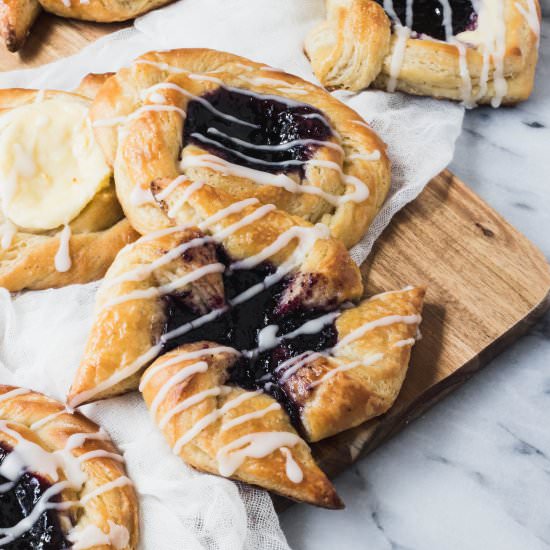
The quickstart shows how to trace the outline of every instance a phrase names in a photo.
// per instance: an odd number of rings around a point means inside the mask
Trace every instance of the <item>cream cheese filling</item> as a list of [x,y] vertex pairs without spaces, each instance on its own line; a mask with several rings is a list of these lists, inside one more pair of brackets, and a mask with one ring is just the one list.
[[32,230],[50,230],[70,222],[81,212],[99,190],[110,183],[111,172],[95,139],[88,117],[88,107],[85,102],[63,100],[54,98],[40,102],[29,104],[16,108],[0,116],[0,189],[4,216],[17,227]]

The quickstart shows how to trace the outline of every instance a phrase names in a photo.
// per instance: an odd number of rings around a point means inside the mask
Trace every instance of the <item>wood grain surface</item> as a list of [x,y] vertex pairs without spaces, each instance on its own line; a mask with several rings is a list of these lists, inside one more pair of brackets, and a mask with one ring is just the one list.
[[341,472],[362,454],[371,451],[438,400],[465,381],[526,331],[550,306],[550,269],[542,253],[525,237],[510,225],[450,172],[445,171],[432,180],[420,196],[396,215],[362,268],[369,294],[405,286],[423,284],[428,287],[421,329],[423,337],[414,347],[407,377],[396,403],[386,415],[315,445],[315,453],[323,468],[331,475]]
[[36,67],[76,53],[88,44],[105,35],[125,27],[132,26],[132,22],[106,24],[84,22],[62,18],[42,12],[34,24],[26,41],[21,50],[16,53],[11,53],[0,43],[0,71],[4,71]]
[[[315,445],[314,452],[323,467],[331,476],[343,471],[361,455],[369,452],[471,376],[531,327],[550,305],[550,269],[544,257],[537,248],[495,212],[450,172],[446,171],[432,180],[420,196],[397,215],[379,240],[369,259],[362,269],[369,294],[402,287],[408,284],[428,286],[422,326],[423,339],[414,347],[410,368],[403,388],[393,408],[384,416]],[[129,24],[103,25],[70,21],[43,14],[36,23],[26,45],[19,55],[0,51],[0,69],[7,70],[36,66],[75,53],[88,43],[103,35]]]

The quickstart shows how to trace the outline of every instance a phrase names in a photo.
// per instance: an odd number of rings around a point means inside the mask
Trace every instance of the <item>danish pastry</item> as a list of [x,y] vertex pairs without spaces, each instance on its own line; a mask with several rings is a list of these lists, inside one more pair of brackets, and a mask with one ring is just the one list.
[[[0,285],[11,291],[57,287],[72,283],[85,283],[102,277],[120,248],[135,238],[135,232],[123,217],[123,213],[117,200],[111,171],[95,138],[88,118],[89,98],[77,93],[15,89],[0,90],[0,176],[2,180],[0,203],[1,244],[0,253]],[[79,91],[94,95],[104,78],[98,74],[84,80]]]
[[305,49],[316,75],[323,85],[332,88],[341,87],[356,91],[369,87],[463,101],[468,107],[479,103],[491,103],[495,108],[501,104],[512,104],[527,99],[532,90],[537,59],[540,30],[540,7],[537,0],[418,0],[411,2],[403,0],[326,0],[327,19],[309,33],[305,43]]
[[98,22],[115,22],[129,20],[168,3],[174,0],[85,0],[3,0],[0,5],[0,34],[8,50],[14,52],[21,48],[38,14],[43,10],[63,17]]
[[94,321],[85,351],[68,396],[69,405],[74,407],[140,387],[153,415],[176,453],[194,467],[253,483],[296,499],[332,508],[341,504],[330,483],[312,460],[306,440],[315,441],[352,427],[389,409],[402,385],[420,319],[424,289],[410,288],[364,300],[360,271],[346,250],[361,238],[388,191],[389,168],[383,145],[358,115],[318,88],[289,75],[228,54],[206,50],[181,50],[147,54],[105,82],[93,105],[92,116],[98,139],[114,168],[118,196],[128,218],[143,236],[119,252],[98,291]]
[[[406,373],[411,347],[415,342],[424,290],[411,288],[374,297],[353,308],[316,316],[305,322],[287,318],[278,325],[251,325],[259,331],[255,334],[249,325],[256,304],[215,324],[190,331],[185,339],[189,341],[158,359],[144,372],[140,387],[151,413],[173,449],[184,461],[199,469],[255,484],[294,499],[332,508],[339,505],[334,492],[312,460],[307,446],[296,430],[310,441],[319,440],[359,424],[386,411],[394,402]],[[226,344],[239,345],[240,352]],[[201,341],[201,336],[217,342]]]
[[142,234],[168,226],[169,222],[150,196],[151,183],[160,178],[184,177],[196,186],[205,181],[209,187],[229,194],[236,200],[256,198],[311,223],[321,222],[329,227],[333,236],[340,239],[350,248],[362,238],[386,196],[390,181],[390,170],[384,144],[356,113],[322,89],[296,77],[231,54],[205,49],[184,49],[146,54],[108,80],[99,92],[90,111],[97,137],[114,169],[118,196],[129,221]]
[[293,499],[330,508],[341,508],[342,504],[332,485],[314,462],[308,446],[293,427],[286,412],[274,398],[261,391],[247,391],[233,385],[226,385],[231,367],[238,359],[234,349],[205,342],[184,345],[162,356],[145,372],[142,383],[143,395],[152,415],[156,418],[171,447],[185,462],[200,470],[251,483]]
[[0,547],[10,549],[39,549],[48,550],[100,548],[105,549],[130,550],[138,547],[138,507],[136,495],[130,480],[126,475],[123,458],[117,451],[106,432],[77,412],[68,411],[62,404],[39,393],[22,388],[0,385]]

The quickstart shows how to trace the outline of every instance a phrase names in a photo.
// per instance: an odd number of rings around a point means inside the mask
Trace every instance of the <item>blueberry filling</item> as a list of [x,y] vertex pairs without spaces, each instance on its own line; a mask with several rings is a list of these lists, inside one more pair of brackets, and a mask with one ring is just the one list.
[[[414,0],[412,9],[413,14],[411,30],[420,35],[426,35],[439,40],[445,40],[444,14],[442,2],[436,0]],[[468,30],[475,30],[477,23],[477,14],[471,0],[449,0],[452,12],[452,22],[453,36]],[[402,25],[406,26],[406,12],[407,0],[393,0],[393,8]],[[376,0],[380,5],[384,5],[383,0]]]
[[[323,315],[325,311],[304,308],[295,303],[281,307],[281,296],[292,279],[286,278],[276,284],[264,289],[252,298],[228,309],[224,314],[209,322],[167,342],[164,352],[183,344],[201,341],[208,341],[232,347],[240,351],[253,350],[259,346],[259,336],[261,331],[270,325],[278,325],[277,336],[291,333],[308,321]],[[242,355],[232,369],[228,383],[236,385],[248,390],[262,389],[271,395],[285,408],[296,428],[300,430],[299,407],[285,391],[284,385],[277,383],[282,373],[275,370],[281,363],[306,351],[321,351],[334,346],[337,340],[337,331],[333,322],[329,322],[313,334],[301,334],[291,339],[284,338],[276,346],[251,356]],[[223,276],[225,295],[227,302],[247,289],[264,281],[266,276],[273,272],[273,267],[266,263],[252,269],[227,272]],[[192,312],[179,296],[170,295],[165,297],[167,317],[165,332],[169,332],[197,318],[197,314]],[[220,252],[221,261],[228,264],[229,260]]]
[[303,162],[311,158],[318,146],[314,143],[292,143],[298,140],[310,140],[325,141],[331,136],[332,132],[321,112],[309,105],[293,101],[278,100],[270,96],[265,96],[237,90],[222,87],[208,93],[199,100],[193,100],[188,103],[183,139],[184,145],[194,144],[229,162],[249,168],[272,173],[282,173],[297,172],[303,176]]
[[[39,500],[51,485],[38,474],[27,472],[20,476],[18,480],[13,484],[0,474],[0,486],[5,485],[0,492],[0,529],[12,527],[25,518],[29,516]],[[0,535],[0,546],[7,550],[61,550],[71,548],[71,544],[66,539],[62,531],[56,509],[51,509],[43,512],[31,528],[11,542],[1,543],[2,539],[5,535]],[[0,467],[11,451],[7,446],[0,445]],[[54,503],[59,501],[59,496],[54,496],[48,500]]]

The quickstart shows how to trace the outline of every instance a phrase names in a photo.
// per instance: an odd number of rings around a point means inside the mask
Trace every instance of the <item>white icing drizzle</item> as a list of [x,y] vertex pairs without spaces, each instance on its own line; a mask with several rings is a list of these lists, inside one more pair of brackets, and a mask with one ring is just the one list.
[[78,457],[78,461],[81,463],[90,460],[98,458],[107,458],[115,460],[120,462],[124,462],[124,458],[120,454],[112,452],[107,451],[102,449],[94,450],[83,454]]
[[292,447],[301,442],[300,437],[295,434],[288,432],[274,432],[257,432],[245,435],[222,447],[217,453],[218,469],[220,474],[225,477],[231,476],[243,463],[247,457],[256,458],[264,458],[276,450],[282,447]]
[[[406,46],[407,41],[411,33],[410,29],[399,24],[397,17],[394,21],[394,30],[396,39],[390,63],[390,73],[387,85],[387,92],[394,92],[396,88],[398,78],[403,64]],[[386,5],[386,0],[383,4]]]
[[53,503],[49,500],[65,489],[71,487],[70,481],[63,481],[55,484],[48,488],[42,495],[29,515],[25,518],[21,520],[14,526],[6,528],[0,528],[0,545],[2,546],[11,542],[30,529],[38,519],[43,512],[50,509],[65,509],[76,504],[73,502]]
[[174,105],[165,105],[157,104],[151,105],[147,104],[140,107],[128,116],[121,116],[95,120],[92,125],[94,128],[101,127],[111,127],[120,125],[137,118],[144,112],[175,112],[181,115],[185,120],[186,114],[184,110]]
[[445,40],[447,41],[453,36],[452,17],[452,9],[449,0],[439,0],[442,6],[443,10],[443,24],[445,35]]
[[110,300],[103,305],[103,309],[111,308],[122,303],[132,300],[147,299],[156,298],[173,292],[210,274],[221,273],[225,270],[224,264],[218,262],[210,264],[206,264],[166,284],[156,287],[151,287],[144,289],[139,289],[114,298]]
[[155,203],[155,200],[152,194],[150,189],[143,189],[138,183],[132,190],[130,194],[129,199],[130,203],[135,206],[139,206],[143,204],[151,203]]
[[59,245],[58,250],[55,256],[54,262],[55,268],[58,272],[67,272],[71,267],[72,261],[71,263],[70,249],[69,247],[71,235],[71,229],[69,224],[66,224],[63,229],[59,234]]
[[383,7],[386,12],[391,19],[397,22],[399,21],[399,18],[398,18],[394,8],[393,1],[394,0],[383,0]]
[[163,416],[158,423],[162,430],[175,415],[195,405],[200,403],[209,397],[216,397],[221,394],[221,387],[216,387],[214,388],[208,389],[198,393],[184,400],[174,407]]
[[260,333],[258,339],[258,346],[251,350],[243,351],[242,354],[247,357],[253,357],[262,352],[275,347],[280,344],[283,340],[290,340],[302,335],[311,334],[315,334],[319,332],[326,326],[333,323],[335,319],[341,315],[341,311],[333,311],[313,319],[307,321],[291,332],[278,336],[276,335],[279,328],[277,325],[270,325],[264,328]]
[[357,160],[373,161],[380,160],[381,156],[381,152],[379,150],[375,150],[369,153],[356,153],[348,155],[348,159],[352,160],[359,159]]
[[[200,189],[205,185],[204,181],[199,180],[190,184],[188,188],[184,191],[179,199],[168,211],[168,216],[173,217],[189,199],[190,196],[196,191]],[[164,190],[169,194],[169,190],[172,183]],[[158,196],[162,201],[161,197],[163,197],[166,195],[161,195],[162,191]],[[178,181],[180,177],[178,177],[173,181]]]
[[129,485],[133,485],[132,481],[126,476],[121,476],[110,482],[104,484],[91,491],[83,496],[80,500],[81,505],[84,506],[91,500],[105,493],[114,489]]
[[81,392],[70,399],[69,403],[71,407],[77,407],[94,396],[110,388],[126,378],[134,374],[151,361],[162,351],[162,344],[158,344],[150,348],[131,363],[118,371],[103,381],[96,384],[94,388]]
[[16,388],[14,389],[9,391],[2,394],[0,394],[0,402],[11,399],[17,396],[26,394],[30,393],[30,390],[23,388]]
[[416,324],[420,323],[422,317],[416,313],[411,315],[390,315],[365,323],[345,336],[334,346],[333,351],[335,351],[349,344],[355,340],[362,337],[368,332],[380,327],[385,327],[395,323]]
[[[127,281],[139,281],[150,275],[153,271],[177,258],[183,253],[191,248],[198,247],[210,242],[217,242],[221,241],[245,226],[256,221],[275,209],[274,205],[267,205],[262,206],[233,224],[209,236],[196,238],[177,246],[149,264],[140,266],[106,283],[106,288]],[[106,303],[103,307],[111,307],[120,303],[133,299],[153,298],[172,291],[176,288],[200,278],[206,274],[224,271],[225,267],[221,264],[210,264],[210,266],[204,266],[162,287],[152,287],[135,291],[118,297]],[[259,203],[258,199],[250,198],[231,205],[215,213],[198,224],[199,229],[203,230],[232,214],[238,213],[247,207]]]
[[6,218],[2,224],[1,233],[2,231],[1,245],[3,249],[7,249],[12,245],[13,239],[17,233],[17,228],[10,220]]
[[[183,156],[180,165],[181,169],[204,167],[220,172],[225,175],[229,175],[248,179],[259,185],[268,185],[281,188],[293,193],[305,193],[318,196],[335,206],[348,202],[359,202],[367,199],[370,192],[368,186],[360,180],[349,175],[345,175],[345,183],[356,187],[354,194],[342,195],[335,195],[324,191],[320,188],[310,184],[300,184],[285,174],[274,174],[231,163],[214,155],[208,154]],[[302,164],[314,166],[321,166],[322,160],[311,159],[307,161],[288,161],[287,164]],[[329,165],[322,165],[337,170],[341,174],[341,167],[334,162]]]
[[36,94],[34,101],[34,103],[41,103],[44,101],[45,97],[45,90],[43,89],[39,89]]
[[415,344],[416,340],[415,338],[410,338],[406,339],[400,340],[393,344],[393,347],[395,347],[399,348],[404,347],[411,346]]
[[48,423],[52,420],[64,414],[73,414],[69,411],[65,409],[58,411],[46,416],[30,425],[30,429],[34,431],[42,427]]
[[[65,510],[75,506],[83,506],[92,499],[108,490],[125,485],[131,482],[126,476],[122,476],[90,492],[78,501],[51,502],[52,498],[66,489],[81,490],[89,478],[81,468],[82,462],[95,458],[104,457],[122,461],[121,455],[101,450],[90,451],[76,458],[71,451],[83,445],[86,440],[91,439],[105,440],[109,438],[102,429],[97,432],[72,434],[67,440],[64,448],[51,452],[24,437],[17,431],[8,426],[8,421],[0,420],[0,430],[17,442],[0,466],[0,474],[12,481],[1,485],[0,491],[8,491],[15,485],[15,481],[26,471],[38,472],[46,476],[54,482],[42,495],[29,515],[11,527],[0,528],[0,547],[11,542],[30,529],[36,522],[42,513],[50,509]],[[44,417],[41,421],[35,422],[31,426],[43,425],[57,416],[68,411],[62,410]],[[60,480],[59,469],[64,472],[67,480]],[[16,394],[17,389],[10,392],[12,397]],[[117,535],[117,541],[121,538]]]
[[493,78],[495,95],[491,100],[491,104],[494,108],[499,107],[508,89],[508,85],[504,73],[504,59],[506,47],[506,28],[504,12],[504,2],[497,2],[498,8],[496,35],[494,38],[494,45],[492,50],[492,54],[494,66]]
[[201,361],[187,366],[178,371],[167,380],[158,390],[151,404],[150,409],[151,416],[155,418],[157,414],[158,408],[170,390],[175,386],[183,382],[195,374],[200,373],[205,373],[208,369],[208,363],[204,361]]
[[82,447],[86,440],[93,440],[108,441],[110,440],[109,436],[106,431],[101,428],[97,432],[87,433],[89,432],[78,433],[72,434],[67,440],[65,446],[65,450],[73,450]]
[[306,146],[310,145],[319,146],[330,148],[344,154],[343,148],[338,144],[331,141],[327,141],[312,139],[298,139],[275,145],[266,144],[262,145],[253,144],[244,140],[229,135],[213,127],[209,127],[206,133],[224,138],[236,144],[253,150],[270,151],[284,151],[296,146]]
[[152,86],[144,91],[144,95],[146,96],[152,92],[156,92],[159,90],[173,90],[183,95],[188,98],[196,101],[200,103],[211,112],[217,116],[234,123],[253,128],[259,128],[258,124],[254,124],[220,111],[207,100],[203,97],[193,94],[187,90],[176,84],[168,82],[162,82]]
[[280,450],[286,460],[285,468],[288,479],[293,483],[298,484],[303,481],[303,473],[301,469],[295,460],[290,450],[286,447],[282,447],[278,450]]
[[472,95],[472,83],[467,60],[467,50],[466,45],[455,39],[452,40],[457,49],[459,56],[459,70],[461,78],[461,96],[463,104],[467,108],[473,108],[475,105]]
[[188,443],[201,432],[220,418],[230,410],[238,406],[245,401],[260,394],[261,390],[254,392],[245,392],[227,402],[220,408],[216,409],[204,416],[199,420],[186,432],[177,440],[173,448],[174,454],[179,454],[183,446]]
[[540,39],[540,21],[538,15],[537,8],[534,0],[526,0],[527,6],[527,11],[525,8],[520,2],[515,2],[515,6],[517,9],[523,16],[533,32],[536,36],[537,40],[537,47]]
[[359,366],[369,366],[383,359],[384,355],[383,353],[378,353],[359,361],[355,361],[341,364],[335,367],[328,371],[319,379],[315,381],[310,384],[310,388],[315,387],[325,382],[333,377],[340,372],[344,372],[355,368]]
[[109,531],[107,534],[94,524],[90,524],[81,529],[72,529],[68,536],[69,541],[73,543],[72,550],[86,550],[93,547],[107,545],[117,550],[122,550],[128,546],[130,539],[130,535],[126,527],[115,523],[111,520],[108,520]]
[[[188,182],[188,177],[182,174],[174,179],[170,183],[166,188],[159,192],[156,196],[158,200],[163,200],[169,196],[181,183]],[[200,189],[205,183],[198,181],[193,183],[189,187],[196,186],[198,187],[193,187],[194,191]]]
[[275,372],[279,372],[281,370],[285,370],[279,380],[281,384],[285,383],[289,378],[303,366],[313,361],[318,358],[324,357],[324,354],[320,352],[313,352],[307,351],[297,356],[289,359],[283,362],[276,367]]
[[221,428],[221,432],[229,430],[234,427],[242,424],[254,419],[259,419],[271,412],[275,411],[279,411],[281,407],[279,403],[275,402],[260,410],[245,414],[239,416],[223,424]]
[[160,371],[168,367],[186,360],[193,360],[198,358],[221,353],[230,353],[238,355],[241,353],[233,348],[225,346],[216,346],[193,351],[189,352],[189,351],[178,353],[169,359],[164,358],[162,362],[150,368],[144,373],[139,386],[139,390],[143,391],[145,387],[152,377]]

